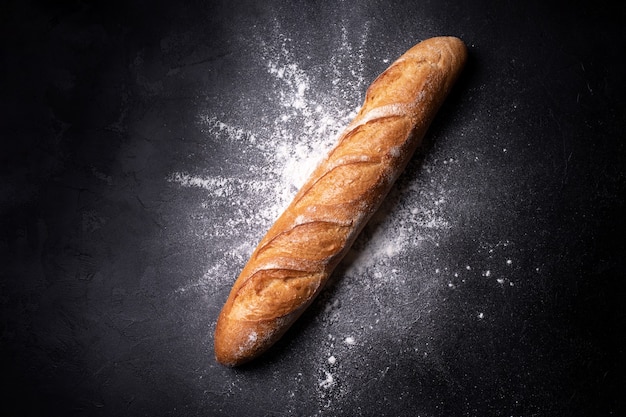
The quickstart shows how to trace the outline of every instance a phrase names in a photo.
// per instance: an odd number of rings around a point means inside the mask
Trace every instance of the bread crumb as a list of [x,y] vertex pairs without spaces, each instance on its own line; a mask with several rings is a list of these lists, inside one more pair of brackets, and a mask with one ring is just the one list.
[[356,343],[355,339],[353,337],[349,336],[350,337],[346,337],[344,341],[347,345],[355,345]]

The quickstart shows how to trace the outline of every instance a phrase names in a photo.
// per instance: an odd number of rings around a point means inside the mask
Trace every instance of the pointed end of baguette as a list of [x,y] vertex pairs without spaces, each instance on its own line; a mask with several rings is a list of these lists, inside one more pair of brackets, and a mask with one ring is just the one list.
[[461,60],[464,60],[467,54],[467,48],[464,42],[460,38],[453,36],[440,36],[426,39],[420,42],[406,52],[405,54],[410,55],[416,51],[426,48],[431,48],[443,55],[449,55]]
[[214,341],[214,349],[216,362],[229,367],[234,367],[242,365],[261,355],[280,338],[290,325],[285,323],[287,319],[283,317],[270,320],[256,321],[249,321],[233,319],[227,315],[221,315],[218,320],[216,327]]
[[452,84],[465,64],[468,56],[468,51],[464,42],[457,37],[451,36],[441,36],[427,39],[420,42],[406,52],[403,56],[410,57],[414,57],[418,59],[424,59],[444,69],[449,75],[450,82],[447,84]]

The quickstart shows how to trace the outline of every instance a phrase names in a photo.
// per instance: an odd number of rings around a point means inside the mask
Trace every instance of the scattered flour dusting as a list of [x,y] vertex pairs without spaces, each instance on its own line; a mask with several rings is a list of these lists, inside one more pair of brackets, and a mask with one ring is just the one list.
[[168,179],[168,181],[177,183],[184,187],[197,187],[206,189],[211,197],[228,197],[232,196],[234,191],[246,185],[236,178],[208,177],[195,176],[185,172],[174,172]]
[[[268,98],[272,104],[270,115],[261,115],[255,120],[238,120],[214,113],[213,109],[201,110],[197,116],[197,125],[209,143],[217,143],[242,154],[253,155],[245,165],[225,159],[218,173],[197,172],[193,169],[171,172],[166,179],[172,186],[202,192],[204,197],[199,206],[191,209],[199,218],[192,221],[190,234],[198,236],[215,252],[215,261],[194,283],[177,289],[176,294],[194,292],[208,296],[231,285],[239,271],[234,270],[233,265],[244,265],[257,242],[285,208],[316,166],[334,145],[337,137],[355,116],[372,75],[365,76],[364,63],[370,27],[365,25],[359,40],[353,44],[346,29],[342,28],[339,44],[329,65],[330,79],[317,79],[314,72],[305,71],[296,56],[297,44],[276,25],[269,40],[258,40],[259,59],[263,64],[268,82],[275,86],[275,94]],[[373,310],[386,311],[391,308],[378,298],[381,288],[391,295],[405,284],[406,274],[396,268],[398,260],[411,254],[422,245],[436,246],[452,227],[446,215],[450,196],[445,184],[446,175],[458,169],[454,159],[427,156],[421,165],[419,178],[412,176],[398,183],[379,212],[364,231],[365,238],[358,240],[348,256],[347,266],[342,272],[347,278],[356,277],[362,287],[360,291],[375,294]],[[342,399],[350,395],[351,389],[344,365],[368,343],[367,329],[360,329],[358,333],[344,334],[336,339],[332,336],[318,347],[319,372],[311,382],[321,399],[318,415],[335,412]],[[327,323],[336,324],[343,315],[339,301],[331,298],[320,316]],[[380,321],[374,317],[369,329]],[[381,56],[381,62],[389,63],[390,59]],[[202,213],[210,213],[212,217],[202,218]]]
[[[442,325],[431,320],[451,303],[441,303],[449,293],[460,294],[467,285],[491,285],[496,292],[519,291],[524,282],[514,282],[514,272],[524,267],[524,258],[515,256],[512,241],[459,242],[468,246],[467,258],[450,260],[446,251],[466,237],[459,233],[459,195],[451,180],[463,172],[462,164],[480,162],[477,155],[448,155],[436,145],[430,152],[413,159],[388,196],[338,268],[338,274],[314,304],[313,324],[295,335],[313,343],[285,349],[287,359],[300,361],[297,374],[291,376],[273,368],[260,379],[245,373],[228,373],[226,393],[236,399],[246,394],[248,386],[272,387],[275,394],[285,381],[293,380],[283,397],[287,404],[275,404],[282,414],[318,416],[363,415],[363,410],[346,409],[373,387],[384,387],[394,373],[385,362],[390,354],[415,355],[421,361],[438,359],[431,328]],[[186,227],[181,236],[197,244],[199,251],[206,250],[209,261],[186,285],[178,287],[171,295],[199,302],[191,308],[203,315],[208,306],[216,311],[260,238],[274,222],[357,113],[366,89],[375,75],[366,70],[373,59],[388,66],[394,58],[375,53],[375,46],[369,44],[369,24],[359,29],[359,34],[350,33],[344,25],[335,33],[332,57],[322,71],[303,56],[302,40],[294,39],[276,23],[253,40],[248,58],[259,68],[258,81],[264,91],[272,91],[261,106],[253,100],[246,119],[234,115],[227,99],[200,108],[195,116],[197,130],[203,135],[195,151],[188,158],[202,164],[174,169],[164,178],[173,191],[194,196],[187,213],[182,213]],[[470,319],[487,326],[493,319],[487,304],[462,309]],[[85,231],[97,230],[107,219],[88,214],[82,219]],[[302,404],[310,405],[311,394],[319,405],[303,412]],[[236,106],[247,106],[247,97],[239,97]],[[247,342],[254,343],[259,335],[251,333]],[[543,273],[543,267],[532,265],[536,274]],[[110,178],[94,173],[99,178],[110,183]],[[258,375],[268,372],[260,366]],[[215,318],[202,317],[202,323]],[[268,384],[273,379],[281,384]]]

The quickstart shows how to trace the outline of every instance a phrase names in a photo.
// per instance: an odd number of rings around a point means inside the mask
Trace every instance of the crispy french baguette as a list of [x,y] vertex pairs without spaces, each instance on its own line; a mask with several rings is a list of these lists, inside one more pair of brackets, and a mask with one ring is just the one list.
[[341,135],[336,146],[316,169],[288,207],[262,239],[236,281],[218,319],[215,331],[214,346],[217,361],[228,366],[240,365],[260,355],[278,340],[312,302],[371,216],[377,209],[421,142],[428,127],[464,65],[467,55],[466,46],[456,37],[437,37],[423,41],[407,51],[374,81],[368,89],[362,109]]

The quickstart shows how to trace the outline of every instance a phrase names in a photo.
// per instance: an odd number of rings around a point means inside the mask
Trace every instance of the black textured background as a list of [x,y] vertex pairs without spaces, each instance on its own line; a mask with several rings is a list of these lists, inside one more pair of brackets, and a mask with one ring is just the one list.
[[[526,1],[448,1],[278,2],[255,2],[35,2],[10,1],[0,4],[0,283],[1,415],[6,416],[238,416],[283,415],[306,416],[616,416],[625,415],[626,365],[624,355],[626,276],[625,174],[626,8],[618,3]],[[437,161],[453,156],[459,164],[443,185],[451,230],[438,246],[408,255],[398,269],[415,271],[415,285],[396,295],[359,292],[358,279],[342,280],[340,267],[334,285],[274,350],[250,366],[232,371],[214,363],[212,337],[216,316],[241,265],[235,265],[219,287],[178,297],[176,290],[197,281],[231,242],[191,234],[189,230],[238,215],[225,207],[219,214],[190,212],[203,198],[203,189],[183,189],[167,181],[168,175],[191,165],[208,170],[234,169],[225,162],[240,157],[239,151],[198,128],[195,118],[201,108],[250,129],[278,110],[267,103],[274,90],[259,77],[264,68],[250,58],[261,33],[269,40],[277,23],[291,38],[302,69],[318,75],[320,89],[342,30],[357,41],[366,26],[368,31],[364,77],[370,81],[384,68],[379,53],[395,58],[422,38],[452,34],[465,40],[471,53],[466,71],[431,129],[426,153]],[[444,279],[429,278],[428,270],[452,271],[483,263],[504,245],[514,264],[506,274],[512,288],[498,289],[475,277],[451,292]],[[349,335],[352,330],[358,345],[339,351],[333,388],[321,388],[327,356],[318,349],[328,334]],[[405,300],[427,294],[428,309],[406,303],[376,307],[372,300]],[[382,324],[362,345],[353,324],[366,327],[376,319]],[[337,320],[319,320],[328,302],[342,307]],[[400,182],[429,176],[418,165],[414,163]],[[405,319],[411,324],[398,328],[385,323]],[[351,99],[358,105],[362,90]]]

